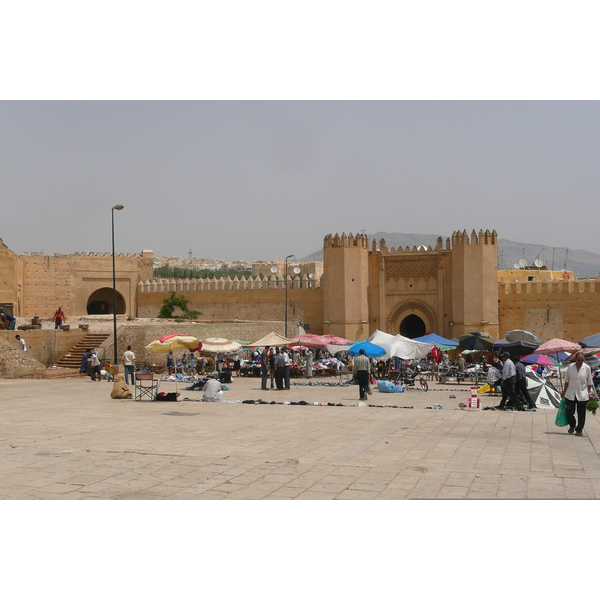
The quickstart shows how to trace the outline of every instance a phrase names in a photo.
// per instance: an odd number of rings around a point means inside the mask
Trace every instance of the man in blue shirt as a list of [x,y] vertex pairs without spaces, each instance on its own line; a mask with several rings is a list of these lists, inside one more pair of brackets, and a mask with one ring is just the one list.
[[517,395],[521,394],[526,401],[530,409],[535,409],[535,403],[532,399],[529,393],[527,383],[526,369],[524,364],[520,361],[518,361],[515,366],[516,374],[515,391]]
[[504,352],[499,356],[503,363],[502,376],[502,398],[498,410],[505,410],[507,396],[509,399],[511,406],[516,409],[520,408],[520,404],[515,390],[516,374],[516,368],[508,352]]

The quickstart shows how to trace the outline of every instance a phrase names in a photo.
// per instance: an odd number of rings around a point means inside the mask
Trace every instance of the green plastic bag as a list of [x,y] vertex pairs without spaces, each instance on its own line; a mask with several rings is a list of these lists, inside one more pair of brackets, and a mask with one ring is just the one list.
[[568,421],[567,416],[565,412],[565,398],[563,397],[560,402],[555,421],[555,425],[560,426],[558,427],[563,427],[568,425]]

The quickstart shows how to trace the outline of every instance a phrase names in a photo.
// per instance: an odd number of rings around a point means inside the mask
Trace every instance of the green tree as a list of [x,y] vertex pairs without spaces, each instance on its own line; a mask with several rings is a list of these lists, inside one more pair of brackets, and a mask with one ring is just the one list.
[[[171,291],[169,296],[163,299],[163,304],[157,318],[184,320],[191,320],[196,318],[203,313],[197,311],[188,309],[189,300],[184,297],[183,295],[177,296],[175,291]],[[174,313],[178,307],[184,314],[180,316],[175,316]]]

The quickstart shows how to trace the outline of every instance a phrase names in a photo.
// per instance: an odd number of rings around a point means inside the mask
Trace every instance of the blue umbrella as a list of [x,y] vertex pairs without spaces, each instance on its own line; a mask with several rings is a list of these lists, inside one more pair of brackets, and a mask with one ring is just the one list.
[[587,337],[578,343],[583,347],[597,348],[600,347],[600,333],[598,333]]
[[353,356],[357,356],[360,350],[364,348],[364,354],[370,358],[374,358],[382,356],[386,354],[386,350],[380,346],[379,346],[367,341],[362,341],[354,344],[350,347],[348,351],[349,355]]

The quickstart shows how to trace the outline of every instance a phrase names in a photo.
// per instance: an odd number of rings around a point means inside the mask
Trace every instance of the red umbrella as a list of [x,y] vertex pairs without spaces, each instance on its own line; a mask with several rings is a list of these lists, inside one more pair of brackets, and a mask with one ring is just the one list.
[[326,338],[327,342],[327,344],[336,345],[347,345],[356,343],[352,341],[344,338],[328,334],[321,337]]

